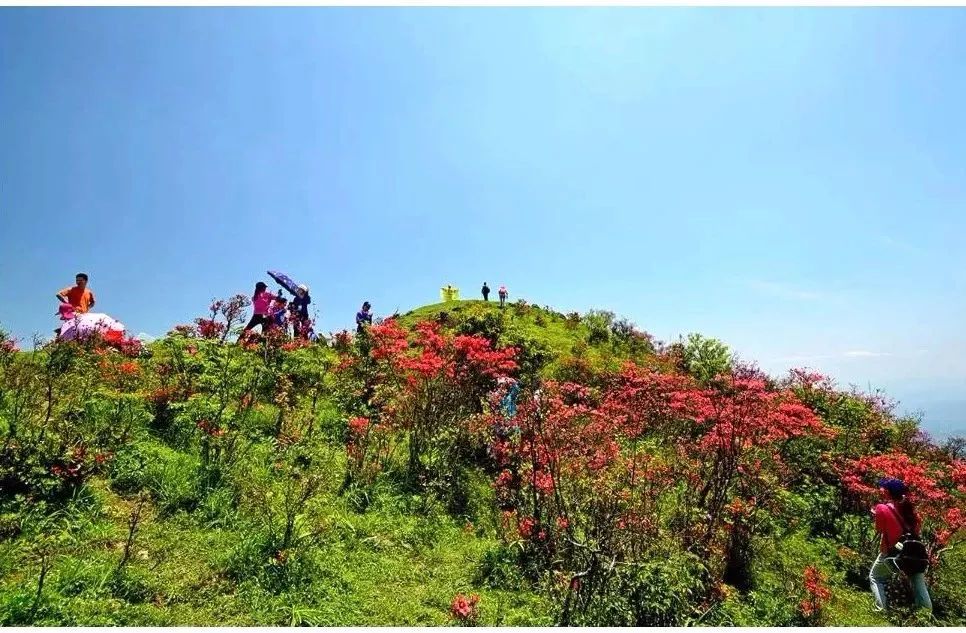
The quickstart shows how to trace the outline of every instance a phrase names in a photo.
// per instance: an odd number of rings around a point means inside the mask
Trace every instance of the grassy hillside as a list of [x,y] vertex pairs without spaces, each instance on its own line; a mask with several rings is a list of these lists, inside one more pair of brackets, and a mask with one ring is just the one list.
[[[768,392],[797,393],[822,424],[844,431],[785,440],[773,473],[748,478],[759,488],[726,487],[729,507],[760,503],[754,514],[724,515],[705,543],[680,538],[705,532],[704,524],[679,511],[691,492],[677,477],[701,477],[700,460],[678,472],[670,452],[702,440],[700,424],[678,428],[682,414],[651,413],[645,434],[618,437],[613,449],[647,459],[649,474],[670,477],[662,484],[626,483],[621,460],[588,470],[583,460],[602,458],[574,449],[604,441],[599,420],[624,419],[640,409],[614,387],[636,370],[711,398],[729,394],[716,377],[735,370],[723,346],[705,338],[665,347],[609,314],[565,315],[537,307],[467,301],[421,307],[359,339],[342,333],[329,343],[304,346],[273,339],[238,346],[221,334],[238,324],[244,302],[213,305],[212,315],[148,345],[56,344],[28,353],[0,347],[0,624],[115,625],[440,625],[454,622],[490,625],[607,624],[966,624],[966,569],[961,530],[939,536],[947,548],[931,575],[936,621],[912,613],[900,582],[888,617],[873,611],[864,575],[874,553],[868,520],[839,475],[845,463],[903,452],[930,473],[944,496],[931,517],[944,516],[966,496],[955,460],[915,439],[914,429],[864,397],[825,389],[769,385]],[[565,516],[553,496],[520,482],[506,489],[494,426],[502,423],[491,396],[506,371],[523,384],[517,421],[525,438],[534,419],[580,438],[563,444],[552,488],[573,500]],[[556,380],[587,390],[586,404],[564,394],[548,415],[537,410],[556,398]],[[821,579],[817,595],[803,588],[803,570],[813,566]],[[531,496],[546,527],[528,517]],[[599,500],[623,499],[621,508],[598,508]],[[746,541],[734,546],[739,516]],[[607,552],[610,571],[592,551]],[[931,538],[942,522],[929,517]],[[540,386],[543,405],[531,397]],[[738,549],[747,555],[735,568]]]

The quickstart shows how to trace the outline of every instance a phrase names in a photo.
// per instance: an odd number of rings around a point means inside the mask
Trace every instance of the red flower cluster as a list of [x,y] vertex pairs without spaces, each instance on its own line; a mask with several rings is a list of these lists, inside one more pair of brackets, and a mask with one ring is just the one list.
[[819,615],[823,607],[831,597],[831,593],[825,584],[825,576],[815,567],[810,565],[805,568],[803,576],[803,581],[806,597],[800,602],[799,607],[802,614],[807,618],[813,618]]
[[347,351],[352,343],[353,338],[349,331],[343,330],[336,333],[333,337],[333,344],[334,348],[340,351]]
[[364,435],[369,429],[371,424],[369,419],[364,417],[354,417],[349,420],[348,427],[351,435],[358,437]]
[[209,318],[199,318],[195,320],[197,334],[200,338],[207,339],[213,339],[221,337],[224,332],[226,327],[225,323]]
[[479,619],[478,604],[481,598],[475,594],[467,596],[462,594],[457,594],[452,601],[450,609],[451,616],[456,620],[462,623],[474,623]]
[[122,374],[127,376],[136,377],[139,373],[139,367],[137,363],[132,361],[126,361],[118,365],[118,371]]

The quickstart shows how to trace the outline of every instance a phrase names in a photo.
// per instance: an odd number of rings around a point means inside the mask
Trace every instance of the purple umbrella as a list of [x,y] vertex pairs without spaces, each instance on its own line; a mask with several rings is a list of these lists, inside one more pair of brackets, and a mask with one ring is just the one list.
[[295,296],[298,286],[290,277],[278,271],[267,271],[267,274],[280,285]]

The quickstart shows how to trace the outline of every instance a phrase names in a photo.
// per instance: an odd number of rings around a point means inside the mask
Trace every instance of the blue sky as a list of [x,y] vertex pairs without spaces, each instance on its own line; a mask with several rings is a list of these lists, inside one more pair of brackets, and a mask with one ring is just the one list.
[[99,307],[136,331],[157,335],[202,313],[211,298],[249,291],[273,267],[310,284],[323,331],[346,328],[364,298],[382,315],[435,301],[440,286],[450,282],[474,296],[483,280],[531,301],[564,309],[610,308],[666,341],[693,330],[718,337],[771,372],[808,365],[854,385],[884,388],[908,409],[925,409],[927,429],[940,432],[966,430],[966,251],[960,245],[966,232],[966,14],[963,10],[833,9],[172,9],[0,9],[0,281],[7,299],[0,304],[0,325],[23,338],[56,327],[54,294],[80,270],[89,271]]

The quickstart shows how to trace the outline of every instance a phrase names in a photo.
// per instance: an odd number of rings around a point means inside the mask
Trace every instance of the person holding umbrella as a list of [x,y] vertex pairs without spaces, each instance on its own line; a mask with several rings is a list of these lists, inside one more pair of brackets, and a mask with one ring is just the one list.
[[287,275],[279,271],[267,271],[267,274],[287,291],[294,296],[291,306],[293,310],[293,329],[296,337],[307,338],[311,325],[307,306],[311,303],[308,286],[304,284],[297,284]]
[[292,302],[293,318],[293,327],[294,333],[297,338],[308,338],[308,332],[311,325],[308,310],[308,306],[311,302],[308,285],[300,284],[296,289],[295,297]]

